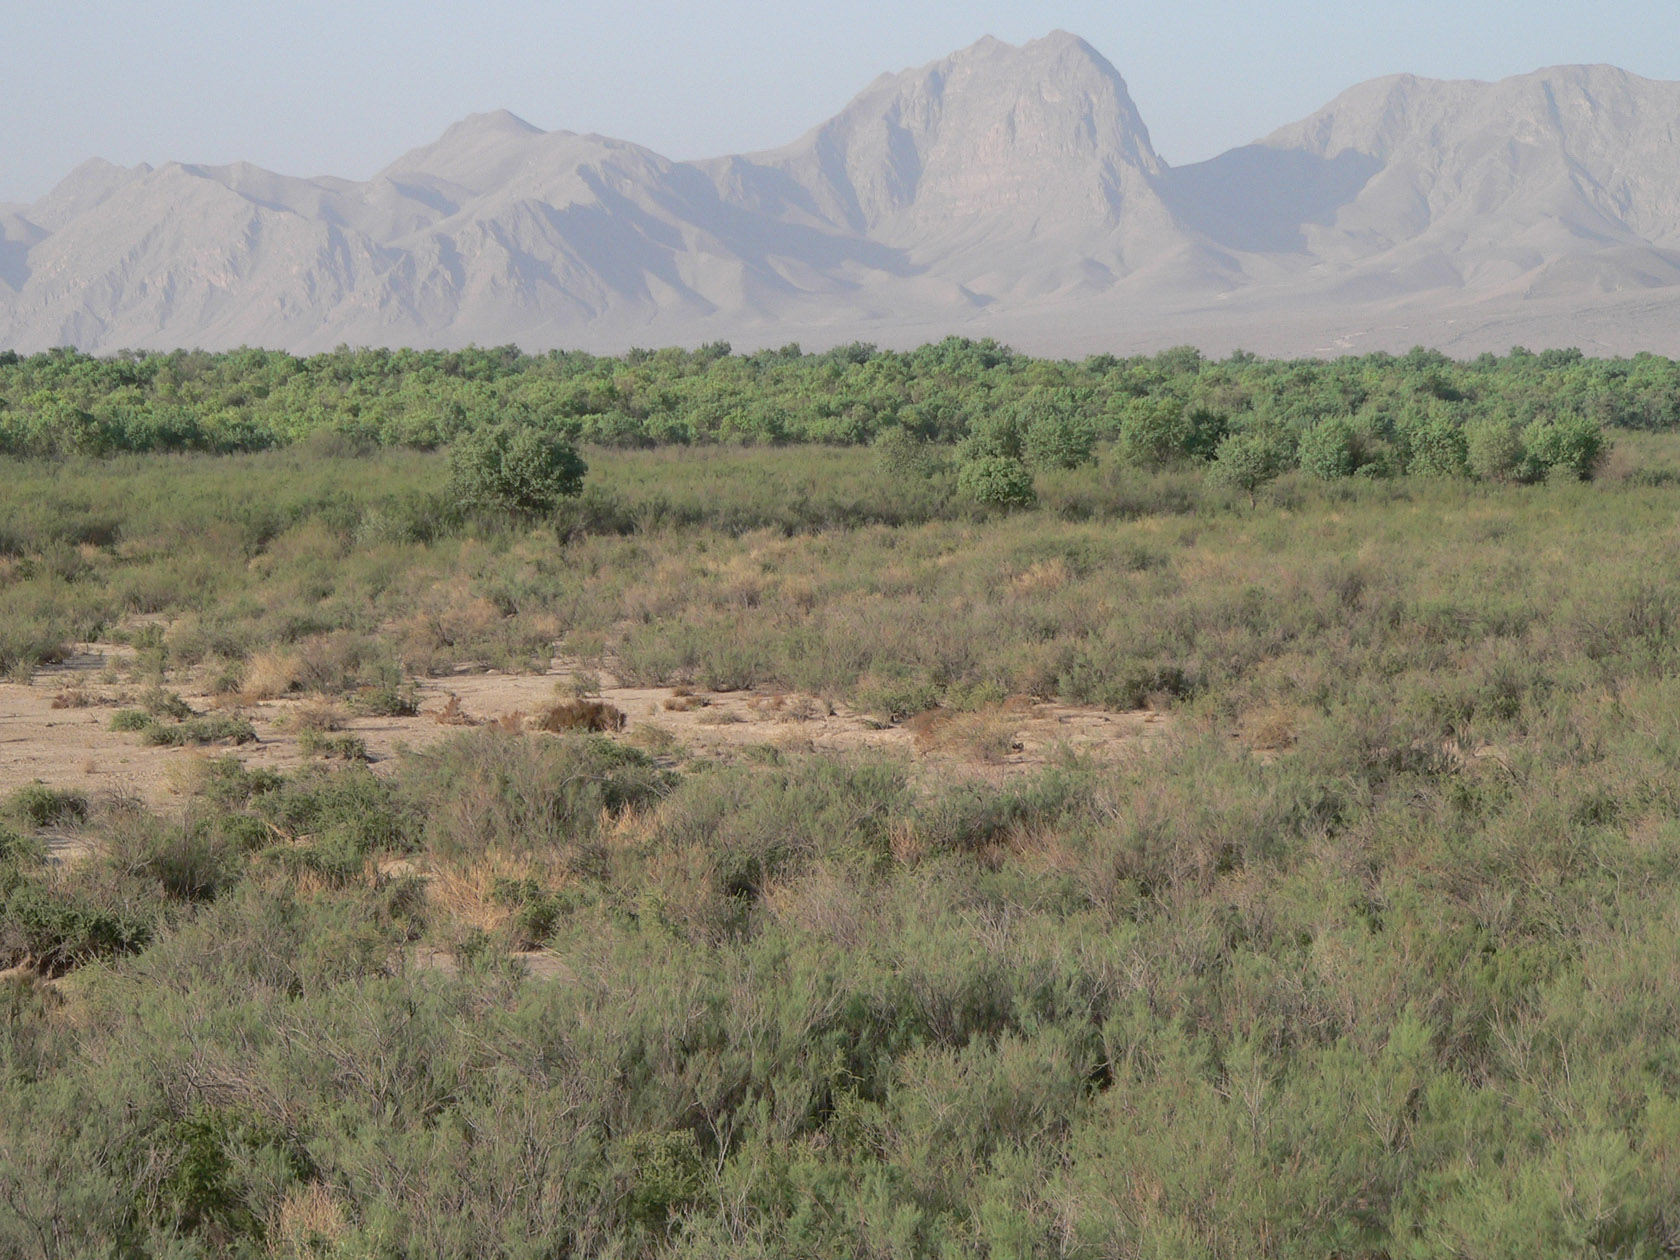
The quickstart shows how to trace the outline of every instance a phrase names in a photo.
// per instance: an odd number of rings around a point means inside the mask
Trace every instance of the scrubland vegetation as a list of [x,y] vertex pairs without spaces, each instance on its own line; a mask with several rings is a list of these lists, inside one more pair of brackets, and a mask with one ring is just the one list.
[[[371,769],[352,757],[283,776],[242,766],[230,744],[196,760],[180,811],[155,816],[123,798],[22,784],[0,825],[0,1254],[158,1256],[1670,1256],[1680,1249],[1680,591],[1674,365],[1542,355],[1460,366],[1426,355],[1325,365],[1188,359],[1045,364],[956,342],[911,356],[53,356],[0,365],[0,662],[16,684],[97,636],[132,647],[150,702],[127,717],[137,740],[193,722],[237,722],[242,703],[278,694],[396,711],[412,677],[472,665],[539,668],[557,648],[585,671],[703,690],[797,691],[858,706],[892,723],[932,709],[1000,722],[1014,696],[1110,708],[1154,706],[1171,732],[1113,762],[1068,753],[1022,775],[881,755],[750,746],[738,757],[696,756],[634,717],[613,735],[469,730]],[[562,459],[512,432],[472,446],[471,435],[509,421],[584,444],[581,494]],[[497,443],[548,476],[541,503],[520,500],[479,456]],[[110,431],[175,390],[168,442],[62,438]],[[854,374],[910,375],[893,408],[832,407]],[[183,716],[170,710],[170,687],[193,677],[225,697],[225,709]],[[712,427],[690,393],[719,373],[747,382]],[[616,409],[552,411],[524,398],[612,388]],[[52,862],[45,837],[87,838],[92,854]],[[946,373],[961,406],[909,396]],[[423,382],[441,398],[417,443]]]

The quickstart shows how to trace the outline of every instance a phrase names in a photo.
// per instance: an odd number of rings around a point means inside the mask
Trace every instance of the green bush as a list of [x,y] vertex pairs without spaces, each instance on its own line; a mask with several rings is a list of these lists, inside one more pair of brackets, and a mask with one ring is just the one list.
[[1291,454],[1287,442],[1279,435],[1265,429],[1251,428],[1234,433],[1219,442],[1209,474],[1214,483],[1236,490],[1247,496],[1252,507],[1259,488],[1276,478],[1286,467]]
[[1315,479],[1328,481],[1352,476],[1359,465],[1359,442],[1353,426],[1346,419],[1332,418],[1320,422],[1305,431],[1300,438],[1298,456],[1301,470]]
[[155,917],[148,910],[130,905],[102,904],[76,892],[27,881],[13,890],[0,915],[0,954],[32,958],[44,971],[57,971],[91,958],[134,951],[144,947],[154,935]]
[[1095,427],[1065,391],[1047,391],[1028,397],[1019,407],[1016,422],[1021,434],[1020,455],[1029,466],[1040,469],[1073,469],[1091,461],[1096,439]]
[[890,477],[912,481],[927,481],[943,470],[946,462],[939,447],[900,426],[893,426],[882,431],[875,439],[872,445],[879,468]]
[[1597,421],[1583,415],[1563,418],[1535,420],[1523,430],[1524,467],[1529,479],[1541,479],[1556,470],[1568,477],[1584,481],[1592,477],[1605,453],[1605,444],[1601,427]]
[[44,856],[45,848],[35,837],[23,835],[0,822],[0,865],[23,866],[37,862]]
[[970,499],[984,505],[1006,508],[1030,506],[1036,499],[1031,471],[1019,459],[996,455],[967,457],[959,466],[957,488]]
[[7,802],[8,811],[15,817],[33,827],[80,823],[88,819],[89,805],[86,796],[72,790],[54,788],[37,781],[19,788],[12,793]]
[[356,712],[372,716],[389,717],[411,717],[418,714],[420,704],[419,693],[413,685],[393,682],[386,682],[359,688],[346,699],[349,707]]
[[336,732],[303,731],[298,737],[299,751],[306,756],[316,756],[347,761],[368,762],[371,758],[365,740],[349,732]]
[[563,500],[579,495],[588,466],[569,442],[557,434],[528,425],[501,423],[480,428],[458,439],[451,452],[450,494],[459,504],[472,509],[504,512],[532,519],[552,514]]
[[175,722],[150,721],[142,729],[143,741],[148,744],[170,746],[206,745],[216,743],[244,744],[256,740],[255,728],[249,720],[236,714],[218,713]]
[[620,1158],[622,1167],[630,1171],[632,1177],[626,1209],[627,1217],[634,1226],[663,1231],[674,1214],[690,1206],[699,1198],[704,1182],[704,1162],[693,1131],[684,1129],[666,1132],[636,1133],[624,1139]]
[[1119,427],[1119,446],[1124,459],[1143,468],[1160,469],[1181,462],[1201,463],[1211,460],[1229,430],[1226,417],[1202,405],[1190,404],[1171,394],[1150,394],[1130,401],[1123,410]]
[[1463,427],[1446,417],[1434,417],[1407,430],[1406,437],[1409,453],[1405,470],[1412,475],[1451,477],[1462,477],[1466,471],[1467,441]]

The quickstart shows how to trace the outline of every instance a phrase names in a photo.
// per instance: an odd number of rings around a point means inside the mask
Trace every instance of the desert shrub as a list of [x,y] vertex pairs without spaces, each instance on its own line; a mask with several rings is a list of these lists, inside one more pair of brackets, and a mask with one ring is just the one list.
[[72,790],[55,788],[43,783],[35,782],[16,789],[7,799],[7,810],[12,816],[33,827],[43,827],[84,822],[89,814],[89,802],[85,796]]
[[347,697],[347,703],[356,712],[372,716],[391,717],[412,717],[419,713],[419,693],[412,684],[403,685],[393,681],[359,687]]
[[705,1162],[692,1130],[679,1129],[674,1131],[633,1133],[624,1139],[619,1157],[621,1166],[633,1172],[626,1207],[627,1220],[635,1227],[661,1231],[669,1225],[673,1215],[693,1205],[698,1199],[704,1185]]
[[245,849],[264,848],[264,859],[291,871],[311,871],[338,885],[352,885],[362,878],[369,856],[377,852],[411,852],[417,845],[418,824],[406,813],[390,785],[377,778],[357,761],[342,769],[310,768],[286,777],[280,787],[253,799],[250,809],[261,824],[243,824],[228,839]]
[[71,652],[63,631],[46,625],[33,624],[14,615],[0,620],[0,673],[10,677],[19,671],[53,663],[63,659]]
[[879,433],[872,444],[876,461],[881,470],[890,477],[910,481],[927,481],[938,475],[946,467],[946,460],[938,446],[900,426],[892,426]]
[[[262,1221],[252,1210],[235,1161],[235,1147],[278,1148],[285,1156],[283,1135],[271,1129],[260,1117],[243,1115],[227,1109],[202,1108],[169,1124],[157,1137],[160,1154],[168,1170],[162,1178],[153,1212],[161,1223],[190,1235],[205,1236],[228,1248],[237,1240],[255,1244],[263,1233]],[[302,1172],[303,1160],[292,1157],[293,1172]]]
[[875,862],[886,855],[892,818],[904,809],[908,793],[903,767],[887,761],[849,761],[816,756],[791,765],[775,765],[761,770],[731,769],[686,779],[663,808],[657,821],[656,840],[661,845],[706,853],[716,889],[726,896],[755,900],[768,883],[791,874],[824,853]]
[[44,846],[34,837],[22,834],[0,822],[0,865],[25,866],[40,860],[44,855]]
[[256,740],[255,728],[248,719],[233,713],[218,713],[190,718],[177,722],[150,721],[141,731],[145,744],[172,746],[206,745],[217,743],[244,744]]
[[124,709],[113,712],[109,725],[112,732],[136,733],[148,730],[154,723],[154,719],[142,710]]
[[298,741],[299,750],[306,756],[316,756],[347,761],[366,762],[371,759],[366,742],[360,737],[347,732],[332,733],[312,730],[306,730],[300,734]]
[[276,771],[258,768],[248,768],[233,754],[207,759],[201,763],[202,773],[197,788],[200,797],[221,809],[242,808],[264,794],[276,791],[284,785],[284,778]]
[[139,950],[152,938],[157,918],[150,908],[121,898],[102,898],[79,890],[29,880],[13,889],[0,916],[0,955],[11,961],[27,957],[46,972],[57,972],[88,959]]
[[566,892],[547,889],[532,878],[514,879],[498,878],[491,890],[492,901],[513,911],[508,924],[509,944],[514,950],[527,950],[537,948],[550,937],[564,916],[576,903],[577,899]]
[[109,830],[106,837],[106,857],[130,876],[155,881],[167,897],[181,901],[196,902],[212,900],[238,881],[243,866],[237,841],[240,828],[223,825],[221,820],[204,819],[171,826],[143,818]]
[[165,691],[161,686],[153,685],[141,694],[140,701],[145,712],[153,718],[165,718],[176,721],[180,721],[198,716],[197,711],[193,709],[176,693]]
[[593,848],[602,817],[653,804],[669,791],[673,778],[639,751],[597,735],[568,734],[549,740],[482,730],[463,734],[407,758],[399,771],[397,794],[408,814],[419,820],[426,847],[446,857],[480,853],[491,846],[521,852],[559,846],[588,870],[598,860]]
[[1084,776],[1053,768],[1034,780],[1022,782],[1000,792],[978,782],[952,784],[921,805],[915,813],[915,828],[922,841],[936,852],[977,852],[1028,829],[1049,824],[1082,807],[1090,800],[1091,783]]

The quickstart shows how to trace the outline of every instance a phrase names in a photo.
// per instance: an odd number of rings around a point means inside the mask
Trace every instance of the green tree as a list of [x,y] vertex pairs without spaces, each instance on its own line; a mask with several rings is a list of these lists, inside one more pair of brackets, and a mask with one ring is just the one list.
[[1435,415],[1410,428],[1407,434],[1409,454],[1407,462],[1407,473],[1413,475],[1455,477],[1463,476],[1466,470],[1467,440],[1463,428],[1445,416]]
[[1529,424],[1522,433],[1525,471],[1534,480],[1559,472],[1585,481],[1591,478],[1606,452],[1602,429],[1597,421],[1584,414],[1553,419],[1538,419]]
[[1332,418],[1321,421],[1304,432],[1299,441],[1299,460],[1302,471],[1319,480],[1332,480],[1352,476],[1359,463],[1358,438],[1353,426],[1343,418]]
[[450,493],[464,507],[507,512],[527,519],[551,514],[563,499],[579,495],[588,466],[569,441],[558,435],[528,425],[503,423],[482,428],[458,440],[451,453]]
[[1262,428],[1250,428],[1232,434],[1219,443],[1209,474],[1213,481],[1246,494],[1252,508],[1255,504],[1258,489],[1279,475],[1288,462],[1289,452],[1281,436]]
[[1202,462],[1211,459],[1227,431],[1225,416],[1205,406],[1186,404],[1179,398],[1169,393],[1140,397],[1128,402],[1120,420],[1119,439],[1122,452],[1128,461],[1147,468],[1158,468],[1184,461]]
[[882,431],[872,443],[880,470],[889,477],[905,480],[929,480],[943,470],[945,462],[934,445],[900,426],[893,426]]
[[1467,464],[1470,474],[1480,480],[1500,482],[1517,479],[1522,472],[1523,446],[1518,430],[1509,422],[1501,419],[1486,419],[1468,426],[1465,431]]
[[1096,438],[1095,428],[1081,410],[1068,389],[1034,391],[1017,409],[1017,427],[1020,433],[1021,454],[1030,465],[1041,469],[1077,467],[1091,460]]

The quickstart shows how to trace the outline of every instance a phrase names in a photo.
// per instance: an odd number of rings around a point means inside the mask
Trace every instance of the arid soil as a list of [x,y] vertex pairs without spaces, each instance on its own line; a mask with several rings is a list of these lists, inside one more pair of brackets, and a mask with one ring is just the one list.
[[[166,811],[179,801],[199,758],[233,754],[249,765],[287,771],[317,759],[300,749],[300,733],[310,717],[329,713],[337,730],[361,740],[376,773],[405,749],[419,749],[471,725],[499,722],[514,729],[534,729],[539,713],[572,694],[573,664],[557,658],[543,675],[469,672],[417,682],[421,711],[413,717],[359,716],[345,706],[301,696],[242,703],[206,694],[189,683],[170,684],[189,705],[204,711],[232,709],[250,719],[258,736],[252,743],[194,748],[148,747],[138,734],[111,731],[111,715],[120,707],[137,707],[144,685],[134,680],[128,648],[88,643],[64,664],[39,671],[29,683],[0,682],[0,795],[33,781],[87,793],[118,793]],[[805,695],[745,692],[709,693],[666,687],[625,687],[603,672],[598,697],[624,714],[624,728],[612,734],[658,755],[732,757],[755,745],[772,745],[784,751],[899,750],[920,764],[947,764],[993,780],[1043,764],[1063,748],[1094,756],[1122,756],[1142,748],[1166,727],[1162,715],[1151,711],[1113,713],[1020,699],[978,714],[929,713],[895,724]]]

